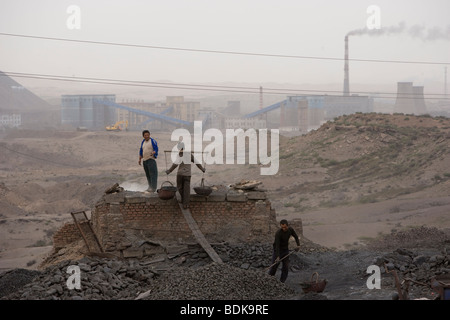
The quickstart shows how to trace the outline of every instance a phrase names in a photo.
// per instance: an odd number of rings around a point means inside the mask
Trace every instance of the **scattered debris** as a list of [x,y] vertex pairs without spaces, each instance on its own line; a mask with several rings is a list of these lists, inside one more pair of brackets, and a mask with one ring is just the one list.
[[241,180],[240,182],[232,185],[230,186],[235,189],[246,190],[252,190],[256,188],[258,186],[262,184],[262,182],[261,181],[253,180]]
[[105,194],[109,194],[116,193],[124,191],[124,188],[119,186],[119,183],[115,183],[114,185],[110,187],[105,190]]

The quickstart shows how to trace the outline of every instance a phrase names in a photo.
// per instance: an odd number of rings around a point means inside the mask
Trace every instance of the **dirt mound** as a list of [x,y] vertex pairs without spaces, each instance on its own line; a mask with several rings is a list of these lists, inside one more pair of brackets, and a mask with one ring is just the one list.
[[368,248],[381,249],[412,248],[441,248],[450,243],[450,230],[440,230],[434,227],[433,228],[424,226],[420,226],[409,230],[393,231],[390,234],[383,236],[368,243]]
[[302,196],[289,199],[290,207],[303,211],[309,208],[328,207],[353,203],[369,203],[393,198],[425,189],[442,183],[450,179],[448,164],[450,160],[450,148],[447,141],[450,136],[450,119],[419,116],[363,114],[338,117],[334,122],[328,122],[315,131],[303,136],[292,138],[280,145],[280,175],[275,176],[272,183],[284,175],[285,184],[274,194],[287,198],[295,192]]

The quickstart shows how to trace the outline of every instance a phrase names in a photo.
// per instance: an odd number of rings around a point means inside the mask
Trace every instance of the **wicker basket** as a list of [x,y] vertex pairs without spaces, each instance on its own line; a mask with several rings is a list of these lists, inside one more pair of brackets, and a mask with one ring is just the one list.
[[[300,283],[300,287],[301,286],[304,293],[314,292],[318,293],[322,292],[325,288],[327,282],[326,278],[319,281],[319,276],[317,272],[314,272],[311,277],[311,281],[307,282]],[[314,279],[315,275],[316,277],[314,281]]]

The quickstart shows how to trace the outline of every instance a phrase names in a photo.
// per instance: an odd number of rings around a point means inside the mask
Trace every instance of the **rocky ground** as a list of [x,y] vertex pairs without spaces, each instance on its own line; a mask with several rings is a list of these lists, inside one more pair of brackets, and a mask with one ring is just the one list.
[[[280,270],[274,278],[267,274],[271,249],[271,244],[213,244],[214,248],[223,259],[224,264],[213,263],[199,245],[193,244],[166,248],[163,254],[142,259],[130,259],[122,260],[91,256],[86,256],[77,260],[67,260],[52,264],[40,271],[16,269],[0,274],[1,299],[6,300],[133,300],[137,299],[162,300],[390,300],[399,296],[395,283],[395,272],[400,281],[404,297],[410,299],[435,299],[439,297],[437,288],[433,286],[434,277],[450,277],[450,234],[434,228],[421,227],[407,232],[396,232],[363,248],[344,251],[329,250],[303,239],[301,250],[290,256],[290,274],[285,284],[278,280]],[[327,283],[324,291],[320,293],[304,293],[302,284],[317,280],[311,276],[317,271],[319,281],[326,279]],[[81,289],[68,289],[67,282],[71,274],[66,272],[71,265],[79,266],[81,275]],[[372,273],[367,271],[372,264],[381,268],[381,289],[369,289],[367,283]]]

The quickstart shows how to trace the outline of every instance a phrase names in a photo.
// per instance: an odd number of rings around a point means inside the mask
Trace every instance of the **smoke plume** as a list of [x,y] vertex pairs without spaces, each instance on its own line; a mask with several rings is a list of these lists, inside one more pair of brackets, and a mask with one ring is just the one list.
[[420,39],[424,41],[445,40],[450,40],[450,25],[445,28],[436,27],[430,28],[420,25],[415,25],[408,27],[403,21],[396,26],[383,27],[383,26],[379,29],[372,29],[364,28],[358,29],[348,32],[346,36],[354,36],[361,35],[378,36],[396,34],[406,34],[414,38]]

